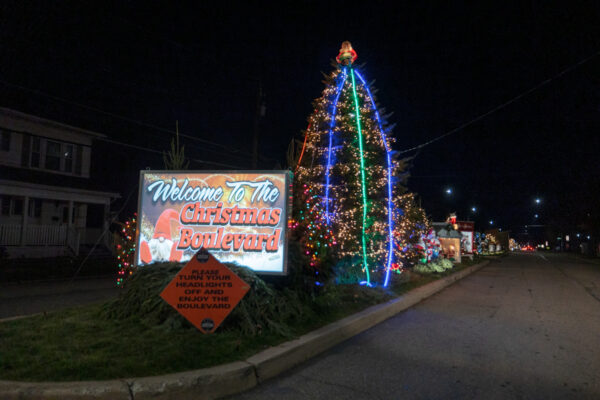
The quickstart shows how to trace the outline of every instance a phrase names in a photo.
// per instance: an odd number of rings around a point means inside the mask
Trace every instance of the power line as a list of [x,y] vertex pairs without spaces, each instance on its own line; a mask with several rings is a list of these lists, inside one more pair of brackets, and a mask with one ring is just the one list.
[[[34,89],[11,83],[4,80],[0,79],[0,83],[11,87],[30,92],[56,100],[81,107],[119,119],[125,120],[125,121],[172,134],[176,133],[175,131],[148,123],[143,121],[137,120],[100,109],[56,96]],[[204,139],[199,138],[189,135],[179,133],[180,136],[193,140],[223,148],[229,152],[243,152],[238,149],[233,149],[228,146],[224,145]],[[231,155],[228,152],[227,155]]]
[[[137,149],[155,153],[163,155],[163,151],[158,150],[145,147],[122,142],[111,139],[105,138],[96,138],[96,140],[107,142]],[[189,158],[189,160],[200,163],[214,165],[224,167],[237,169],[241,169],[242,167],[234,165],[210,161],[197,159],[193,158]]]
[[[4,85],[27,91],[56,100],[91,110],[136,124],[172,134],[176,134],[175,131],[148,123],[113,113],[97,108],[49,94],[44,92],[8,82],[4,80],[0,79],[0,83],[4,84]],[[227,152],[205,149],[214,154],[218,154],[230,157],[234,157],[242,159],[246,159],[250,158],[246,151],[239,149],[233,148],[214,142],[181,133],[179,133],[180,136],[204,143],[213,145],[227,150]],[[276,159],[268,157],[259,154],[259,159],[263,161],[275,161]],[[193,148],[198,149],[198,147],[194,147]]]
[[420,149],[446,137],[460,131],[469,126],[502,109],[551,82],[585,63],[600,54],[600,51],[597,52],[563,70],[557,74],[539,83],[533,87],[494,108],[459,126],[429,141],[408,149],[397,152],[395,154],[401,154]]

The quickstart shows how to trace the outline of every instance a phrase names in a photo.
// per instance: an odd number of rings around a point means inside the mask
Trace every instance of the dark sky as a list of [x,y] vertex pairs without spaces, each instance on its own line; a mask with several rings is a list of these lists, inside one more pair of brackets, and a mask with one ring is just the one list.
[[[346,3],[307,2],[239,3],[217,6],[211,1],[185,8],[172,2],[2,2],[0,9],[0,105],[108,134],[110,139],[160,150],[167,149],[171,134],[155,127],[171,130],[178,119],[181,132],[216,144],[183,138],[188,156],[248,168],[258,85],[261,81],[266,95],[267,112],[261,124],[261,167],[270,169],[285,162],[285,152],[292,137],[300,139],[314,100],[323,89],[321,72],[328,72],[342,40],[350,40],[357,51],[365,78],[376,81],[378,101],[392,114],[397,151],[411,148],[464,124],[600,51],[600,7],[594,2],[573,4],[542,1],[499,2],[495,7],[474,2],[370,2],[359,8]],[[516,231],[540,214],[539,223],[561,220],[579,223],[589,214],[597,213],[600,188],[600,56],[597,56],[504,108],[446,138],[407,155],[415,155],[408,188],[418,193],[429,215],[437,221],[453,210],[464,220],[472,206],[479,208],[475,219],[483,229],[492,218],[497,226]],[[141,168],[162,168],[161,155],[98,142],[95,156],[108,159],[109,167],[94,174],[125,197]],[[194,163],[190,167],[219,169],[213,165]],[[116,170],[123,170],[121,179],[112,178]],[[543,199],[540,206],[533,205],[536,195]],[[453,196],[444,194],[447,187],[453,187]]]

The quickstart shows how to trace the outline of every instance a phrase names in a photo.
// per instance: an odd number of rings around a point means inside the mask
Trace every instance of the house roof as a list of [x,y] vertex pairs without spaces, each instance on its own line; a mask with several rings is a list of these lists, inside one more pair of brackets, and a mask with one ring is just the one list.
[[26,169],[0,165],[0,180],[16,181],[17,182],[66,188],[102,192],[115,195],[114,197],[120,197],[120,195],[110,190],[106,187],[98,184],[92,179],[75,176],[71,176],[67,175],[50,173],[33,169]]
[[98,138],[106,138],[106,135],[91,131],[69,125],[52,120],[47,119],[36,116],[7,108],[0,107],[0,115],[4,115],[9,117],[14,118],[20,119],[32,122],[42,125],[58,129],[68,130],[74,132]]

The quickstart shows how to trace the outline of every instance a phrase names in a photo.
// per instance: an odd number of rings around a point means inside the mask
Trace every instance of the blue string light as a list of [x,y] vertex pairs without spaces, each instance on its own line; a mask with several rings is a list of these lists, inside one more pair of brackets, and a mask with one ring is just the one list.
[[335,99],[333,103],[331,117],[330,121],[329,136],[329,142],[327,164],[326,171],[325,200],[325,208],[326,206],[325,217],[328,226],[330,224],[329,203],[330,172],[331,165],[332,159],[332,151],[333,129],[335,125],[335,119],[337,110],[337,106],[338,102],[342,89],[347,77],[346,70],[345,67],[342,71],[343,77],[342,81],[337,90],[337,94]]
[[388,236],[389,234],[388,240],[389,244],[388,257],[386,269],[386,273],[383,286],[388,287],[392,263],[393,261],[393,246],[394,242],[393,237],[393,225],[392,210],[393,212],[392,197],[393,193],[392,188],[392,181],[391,162],[390,151],[382,125],[379,113],[376,106],[372,95],[368,86],[363,78],[357,70],[354,71],[366,89],[373,107],[378,123],[383,141],[385,146],[387,158],[388,182]]

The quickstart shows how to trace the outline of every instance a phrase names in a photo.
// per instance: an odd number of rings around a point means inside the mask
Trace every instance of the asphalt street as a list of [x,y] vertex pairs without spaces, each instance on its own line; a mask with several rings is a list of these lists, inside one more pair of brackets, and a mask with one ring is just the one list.
[[530,253],[513,255],[494,261],[481,270],[406,311],[324,353],[308,362],[247,392],[229,399],[545,399],[600,399],[600,266],[562,255]]
[[0,319],[53,311],[70,307],[97,302],[104,301],[114,297],[119,293],[119,289],[116,285],[116,277],[92,278],[71,281],[57,281],[36,283],[6,284],[0,286]]

